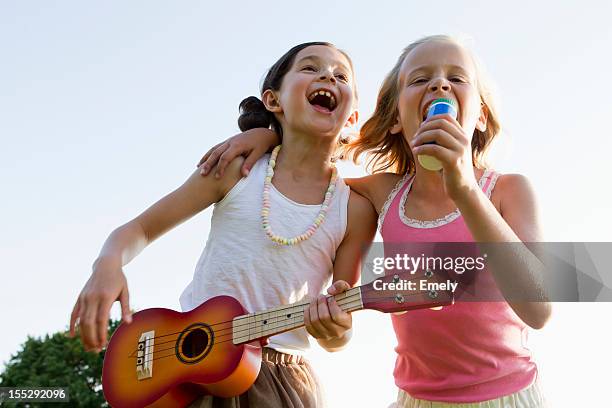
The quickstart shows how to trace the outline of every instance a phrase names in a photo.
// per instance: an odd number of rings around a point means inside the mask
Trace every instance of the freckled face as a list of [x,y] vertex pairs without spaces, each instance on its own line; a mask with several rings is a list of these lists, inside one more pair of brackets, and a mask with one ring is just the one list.
[[433,100],[440,98],[447,98],[456,102],[458,114],[457,119],[467,134],[472,135],[479,122],[481,114],[481,101],[478,91],[476,80],[476,70],[472,59],[467,51],[462,47],[452,42],[442,41],[431,41],[418,46],[407,55],[400,69],[399,82],[400,91],[398,104],[399,120],[399,127],[408,141],[412,138],[426,117],[427,109]]

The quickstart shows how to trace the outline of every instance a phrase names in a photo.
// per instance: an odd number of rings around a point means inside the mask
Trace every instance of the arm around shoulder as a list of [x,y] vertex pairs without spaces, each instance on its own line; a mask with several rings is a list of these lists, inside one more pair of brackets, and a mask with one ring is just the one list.
[[392,190],[402,178],[402,176],[394,173],[381,172],[358,178],[354,178],[344,179],[351,189],[368,200],[372,205],[376,212],[382,211],[383,206]]

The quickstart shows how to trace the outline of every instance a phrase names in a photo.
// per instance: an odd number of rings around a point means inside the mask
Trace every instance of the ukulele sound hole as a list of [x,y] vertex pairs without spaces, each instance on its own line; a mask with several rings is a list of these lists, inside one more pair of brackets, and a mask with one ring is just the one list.
[[176,344],[175,351],[177,357],[183,362],[189,364],[193,364],[202,360],[210,351],[214,342],[214,333],[208,324],[201,323],[195,323],[188,327],[180,334]]
[[190,331],[186,336],[182,344],[182,353],[189,358],[194,358],[198,356],[203,353],[206,348],[208,344],[208,337],[207,333],[203,330],[198,328]]

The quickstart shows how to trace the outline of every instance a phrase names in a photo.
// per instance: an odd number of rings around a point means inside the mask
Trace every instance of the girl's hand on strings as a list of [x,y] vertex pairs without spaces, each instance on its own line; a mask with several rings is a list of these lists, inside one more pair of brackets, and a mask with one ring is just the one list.
[[471,139],[458,122],[449,115],[437,115],[423,122],[410,143],[414,157],[424,154],[435,157],[442,163],[443,169],[442,173],[446,191],[454,201],[478,187],[473,168]]
[[106,346],[107,342],[108,325],[111,306],[117,300],[121,302],[122,321],[129,324],[132,319],[129,304],[129,295],[126,277],[121,269],[120,262],[107,259],[98,259],[94,265],[92,274],[82,290],[76,302],[71,315],[70,326],[70,336],[75,337],[77,326],[85,351],[99,352]]
[[304,316],[305,326],[309,334],[319,340],[330,340],[342,338],[352,328],[352,316],[340,308],[333,296],[337,294],[344,292],[351,287],[346,281],[338,280],[326,291],[332,296],[328,297],[322,295],[311,302],[309,306],[305,311]]
[[215,177],[219,178],[223,176],[226,166],[236,157],[241,155],[246,157],[242,167],[242,174],[246,177],[254,164],[260,158],[269,150],[282,142],[278,135],[270,129],[262,128],[254,128],[234,136],[212,147],[202,158],[198,164],[201,175],[206,176],[216,165]]

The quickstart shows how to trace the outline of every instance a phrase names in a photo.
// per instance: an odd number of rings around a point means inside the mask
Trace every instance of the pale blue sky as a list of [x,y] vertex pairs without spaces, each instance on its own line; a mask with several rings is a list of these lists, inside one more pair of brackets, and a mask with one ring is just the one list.
[[[607,122],[612,106],[610,4],[598,1],[546,2],[387,2],[227,2],[95,2],[1,2],[0,7],[0,166],[1,203],[0,268],[4,282],[0,307],[5,328],[0,344],[0,361],[6,361],[28,334],[39,335],[65,328],[75,299],[90,272],[90,267],[107,233],[183,182],[209,146],[237,132],[237,105],[245,96],[258,94],[258,85],[267,68],[290,47],[303,41],[330,40],[353,57],[360,94],[361,123],[371,113],[379,85],[404,46],[423,35],[441,33],[467,35],[497,86],[506,133],[495,151],[497,169],[526,174],[537,188],[548,240],[611,241],[610,203],[612,195],[606,179],[612,146]],[[156,306],[178,308],[178,296],[190,278],[208,232],[208,210],[155,243],[126,268],[134,309]],[[368,327],[379,331],[383,370],[376,377],[384,395],[372,401],[391,401],[394,392],[391,378],[393,335],[387,320],[365,313],[362,334],[344,355],[327,360],[316,350],[314,360],[322,362],[322,377],[332,378],[324,366],[335,358],[355,362],[369,346]],[[586,321],[572,309],[574,319],[557,321],[538,335],[542,350],[550,350],[549,339],[570,338],[564,331]],[[608,305],[597,306],[589,314],[595,323],[610,311]],[[566,389],[561,379],[553,376],[547,385],[552,391]],[[542,362],[543,372],[557,372],[554,357]],[[362,174],[360,168],[342,165],[344,175]],[[599,327],[598,339],[611,339],[610,329]],[[328,386],[328,395],[338,399],[339,392]]]

